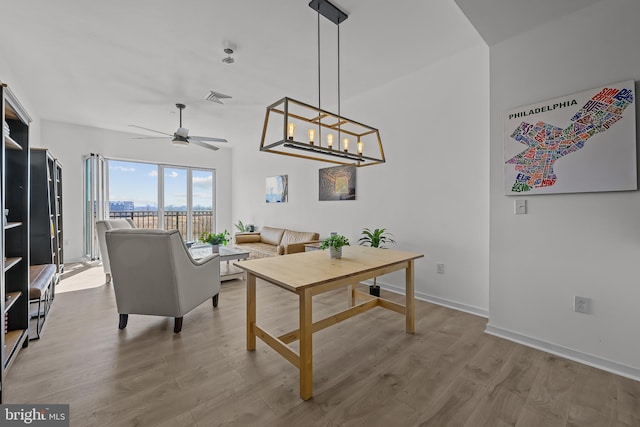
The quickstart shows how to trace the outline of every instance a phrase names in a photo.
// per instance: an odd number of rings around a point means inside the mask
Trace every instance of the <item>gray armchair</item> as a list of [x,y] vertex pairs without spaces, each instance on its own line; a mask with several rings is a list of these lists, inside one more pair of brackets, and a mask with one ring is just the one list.
[[114,229],[105,233],[118,312],[120,316],[119,329],[125,329],[129,314],[158,315],[175,318],[174,333],[180,333],[184,315],[208,299],[212,297],[213,307],[217,307],[220,288],[220,265],[219,254],[213,254],[201,260],[194,260],[187,249],[178,230]]
[[113,229],[130,228],[136,228],[134,222],[128,218],[119,219],[101,220],[96,221],[96,228],[100,251],[100,254],[106,278],[105,279],[108,284],[111,280],[110,261],[106,244],[105,236],[105,232]]

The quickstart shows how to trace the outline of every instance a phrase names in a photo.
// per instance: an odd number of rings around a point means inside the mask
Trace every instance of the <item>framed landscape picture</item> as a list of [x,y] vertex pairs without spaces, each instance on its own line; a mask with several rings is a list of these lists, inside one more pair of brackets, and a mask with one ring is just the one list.
[[288,201],[288,175],[277,175],[279,176],[267,177],[266,180],[266,203],[284,203]]
[[635,101],[634,81],[626,81],[507,111],[503,116],[504,160],[504,183],[506,195],[591,192],[637,190]]
[[356,200],[356,166],[337,166],[319,170],[319,201],[342,200]]

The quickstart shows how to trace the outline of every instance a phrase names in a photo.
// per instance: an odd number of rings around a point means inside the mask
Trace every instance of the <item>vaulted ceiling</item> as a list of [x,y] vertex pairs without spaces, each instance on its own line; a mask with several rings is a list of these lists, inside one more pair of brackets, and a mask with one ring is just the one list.
[[[184,124],[193,134],[228,138],[232,145],[246,142],[233,140],[239,129],[261,123],[265,106],[286,95],[311,103],[317,102],[317,16],[305,0],[234,1],[212,0],[114,0],[110,1],[48,0],[12,1],[3,6],[3,21],[0,30],[0,59],[19,80],[41,118],[123,131],[132,131],[129,123],[173,133],[178,124],[175,102],[185,103]],[[334,0],[350,17],[341,26],[341,92],[343,100],[420,69],[482,42],[478,34],[490,45],[549,20],[590,4],[597,0],[454,0],[417,1],[413,0]],[[337,49],[336,26],[321,17],[322,87],[323,106],[336,103]],[[210,103],[203,99],[212,90],[233,96],[223,105]],[[221,63],[226,46],[234,49],[235,64]]]
[[575,11],[604,0],[474,0],[454,0],[477,30],[487,44],[491,46],[553,20],[559,19]]

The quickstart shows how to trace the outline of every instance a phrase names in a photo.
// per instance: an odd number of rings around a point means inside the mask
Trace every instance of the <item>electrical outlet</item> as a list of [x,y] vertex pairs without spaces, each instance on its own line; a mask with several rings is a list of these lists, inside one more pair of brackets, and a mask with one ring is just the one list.
[[440,274],[444,274],[444,264],[442,263],[438,263],[437,266],[437,273]]
[[591,299],[587,297],[575,296],[574,297],[574,311],[577,312],[586,314],[590,314],[591,312]]

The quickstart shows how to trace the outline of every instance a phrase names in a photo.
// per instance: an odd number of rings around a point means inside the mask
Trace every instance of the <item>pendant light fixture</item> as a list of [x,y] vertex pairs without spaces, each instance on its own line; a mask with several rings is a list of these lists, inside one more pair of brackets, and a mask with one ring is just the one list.
[[[283,98],[267,107],[260,148],[260,151],[344,165],[367,166],[384,163],[385,159],[379,129],[346,118],[341,115],[340,94],[340,24],[346,20],[348,16],[327,0],[313,0],[308,4],[317,14],[318,50],[318,107],[286,97]],[[338,89],[337,115],[321,108],[320,43],[320,14],[337,26]]]

